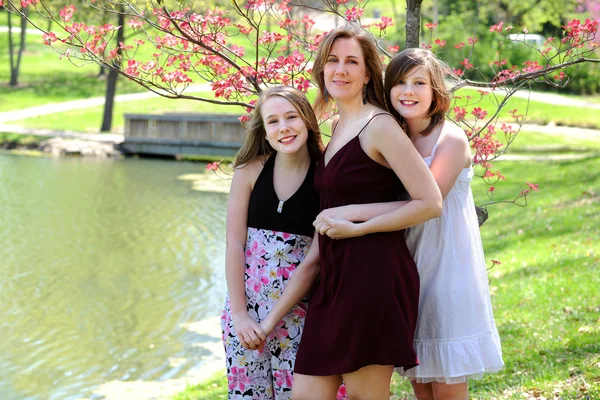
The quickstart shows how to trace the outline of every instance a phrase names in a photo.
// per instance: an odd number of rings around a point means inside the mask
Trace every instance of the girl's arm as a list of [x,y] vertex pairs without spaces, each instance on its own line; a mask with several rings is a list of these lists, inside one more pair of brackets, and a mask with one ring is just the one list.
[[364,235],[377,232],[384,232],[404,229],[421,223],[429,219],[437,217],[441,214],[442,202],[440,191],[427,166],[406,135],[391,116],[381,116],[374,119],[369,126],[369,131],[361,138],[361,145],[367,154],[374,160],[384,165],[388,165],[397,175],[410,195],[411,200],[404,205],[360,223],[356,223],[325,217],[324,222],[331,227],[327,231],[327,235],[333,238],[344,238]]
[[393,202],[374,203],[362,204],[353,204],[326,209],[320,212],[313,223],[317,232],[324,235],[331,227],[325,222],[325,218],[328,217],[334,220],[344,220],[354,222],[363,222],[378,216],[385,214],[405,205],[409,202],[407,201],[397,201]]
[[245,288],[245,246],[247,231],[247,224],[248,208],[253,184],[260,171],[256,162],[252,162],[245,166],[235,171],[232,180],[227,209],[226,236],[226,279],[230,302],[231,313],[235,331],[242,346],[251,349],[256,348],[266,336],[256,321],[248,315]]
[[452,188],[461,172],[464,168],[468,168],[471,164],[471,156],[469,143],[465,132],[457,126],[446,122],[442,132],[444,136],[439,145],[430,167],[430,170],[439,188],[444,199]]
[[311,246],[305,258],[297,267],[279,299],[278,299],[266,318],[259,325],[268,336],[277,324],[309,291],[318,275],[319,271],[318,263],[319,257],[318,234],[319,233],[315,232]]

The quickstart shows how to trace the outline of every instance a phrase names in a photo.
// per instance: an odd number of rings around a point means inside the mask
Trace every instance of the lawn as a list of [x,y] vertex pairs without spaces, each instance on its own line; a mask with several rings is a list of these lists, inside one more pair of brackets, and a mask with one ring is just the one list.
[[[600,244],[600,156],[584,160],[555,162],[499,162],[495,164],[508,179],[495,186],[497,199],[508,199],[526,187],[524,180],[539,184],[540,192],[531,194],[528,206],[524,208],[505,204],[492,205],[488,209],[491,218],[482,226],[481,232],[489,265],[492,259],[502,261],[489,272],[494,310],[503,346],[506,369],[471,384],[471,399],[518,399],[540,397],[573,399],[600,398],[600,297],[599,284]],[[202,400],[226,398],[227,384],[222,374],[202,384],[189,388],[174,399],[178,400]],[[410,393],[409,385],[395,376],[392,391],[402,399]],[[484,186],[477,179],[472,185],[478,204],[488,201]]]
[[[511,110],[517,109],[519,115],[524,115],[526,123],[543,125],[552,122],[558,125],[571,126],[600,129],[600,113],[599,109],[589,108],[573,107],[561,105],[557,105],[519,98],[511,97],[503,108],[499,115],[499,120],[512,122],[513,120],[509,112]],[[488,117],[497,110],[498,106],[504,97],[503,92],[499,91],[495,94],[481,95],[478,91],[471,89],[461,89],[454,94],[458,97],[453,105],[466,108],[468,112],[467,120],[474,121],[473,116],[469,114],[475,107],[479,107],[488,112]],[[576,99],[585,99],[585,97],[571,96]]]

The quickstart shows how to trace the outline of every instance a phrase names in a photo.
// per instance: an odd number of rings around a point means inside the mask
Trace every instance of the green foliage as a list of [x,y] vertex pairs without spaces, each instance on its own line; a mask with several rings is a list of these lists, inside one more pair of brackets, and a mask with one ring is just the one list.
[[216,375],[200,385],[192,386],[188,386],[185,391],[175,396],[172,400],[212,400],[227,399],[227,393],[228,389],[227,384],[227,380],[224,374],[218,374]]

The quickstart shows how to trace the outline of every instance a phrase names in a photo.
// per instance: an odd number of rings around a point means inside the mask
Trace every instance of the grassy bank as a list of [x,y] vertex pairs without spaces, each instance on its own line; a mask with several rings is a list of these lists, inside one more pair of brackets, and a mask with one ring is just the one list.
[[[579,161],[547,162],[497,162],[497,166],[506,176],[508,180],[497,185],[496,193],[497,199],[508,199],[526,187],[523,180],[539,184],[540,192],[532,195],[529,205],[525,208],[501,204],[489,207],[490,218],[481,229],[487,260],[495,259],[503,262],[489,271],[495,316],[502,340],[506,368],[499,373],[471,383],[471,398],[519,399],[537,397],[574,399],[585,398],[600,398],[600,294],[598,290],[600,258],[600,174],[600,157],[594,157]],[[227,386],[223,374],[209,381],[190,388],[174,399],[181,400],[197,400],[226,398]],[[409,384],[394,377],[393,392],[402,398],[410,393]],[[476,180],[473,186],[477,204],[487,200],[484,187]]]
[[49,138],[44,136],[29,135],[25,135],[13,133],[4,133],[0,132],[0,148],[8,149],[21,148],[37,148],[42,141]]

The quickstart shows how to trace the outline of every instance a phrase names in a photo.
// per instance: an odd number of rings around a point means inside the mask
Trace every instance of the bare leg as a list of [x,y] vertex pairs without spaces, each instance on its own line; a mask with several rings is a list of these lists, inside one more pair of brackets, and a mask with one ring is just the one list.
[[467,382],[456,384],[448,384],[436,382],[431,383],[435,400],[469,400],[468,391],[468,384]]
[[390,394],[390,383],[393,370],[393,366],[370,365],[348,374],[343,374],[343,378],[349,398],[352,400],[389,400]]
[[434,400],[434,394],[433,389],[431,383],[418,383],[415,381],[411,381],[412,387],[413,385],[413,390],[417,399],[418,400]]
[[292,391],[292,398],[295,400],[335,400],[342,381],[342,377],[338,375],[324,376],[314,376],[295,373],[294,376]]

